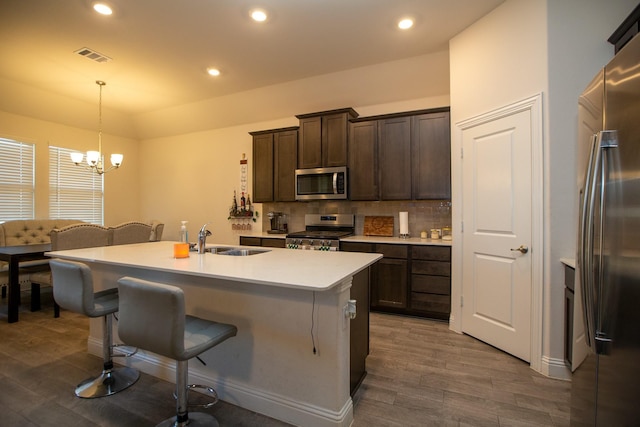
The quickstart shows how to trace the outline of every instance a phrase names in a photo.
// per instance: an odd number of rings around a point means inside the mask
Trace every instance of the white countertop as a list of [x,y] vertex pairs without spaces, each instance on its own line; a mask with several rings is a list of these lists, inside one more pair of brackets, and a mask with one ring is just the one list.
[[407,239],[396,237],[365,236],[365,235],[355,235],[339,239],[342,242],[354,242],[375,243],[398,244],[421,245],[451,246],[453,242],[439,239],[422,239],[418,237],[407,238]]
[[[247,256],[234,256],[192,252],[189,258],[179,259],[173,258],[173,245],[177,242],[165,241],[138,244],[111,246],[50,252],[46,255],[67,259],[157,270],[183,274],[273,286],[313,290],[327,290],[382,258],[380,254],[320,251],[308,251],[255,247],[269,252]],[[206,246],[237,247],[232,245],[222,245],[211,243]],[[252,248],[243,245],[242,249]]]
[[576,263],[575,259],[571,258],[562,258],[561,257],[560,262],[570,267],[575,269],[576,267]]

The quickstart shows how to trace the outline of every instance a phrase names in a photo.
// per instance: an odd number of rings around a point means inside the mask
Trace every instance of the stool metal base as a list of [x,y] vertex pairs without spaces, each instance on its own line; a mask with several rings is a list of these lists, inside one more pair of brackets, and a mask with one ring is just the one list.
[[178,423],[176,420],[176,415],[159,423],[156,427],[199,427],[203,426],[210,427],[217,427],[220,425],[214,416],[205,413],[199,412],[188,412],[188,421],[183,423]]
[[140,375],[138,370],[127,367],[120,367],[107,370],[103,370],[100,376],[88,379],[79,384],[75,391],[76,396],[83,398],[96,398],[108,396],[114,394],[127,388],[133,384],[138,380]]

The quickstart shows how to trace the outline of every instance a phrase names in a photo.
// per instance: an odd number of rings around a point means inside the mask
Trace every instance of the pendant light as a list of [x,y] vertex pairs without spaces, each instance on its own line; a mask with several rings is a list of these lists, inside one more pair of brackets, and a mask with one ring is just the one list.
[[[110,156],[111,164],[110,168],[105,169],[103,164],[102,145],[102,88],[107,84],[103,81],[97,79],[96,83],[99,87],[99,123],[98,146],[98,151],[87,151],[86,156],[86,160],[87,164],[86,168],[92,170],[99,175],[101,175],[111,170],[119,168],[121,166],[123,159],[123,154],[113,154]],[[70,153],[71,159],[77,166],[81,166],[84,156],[81,152]]]

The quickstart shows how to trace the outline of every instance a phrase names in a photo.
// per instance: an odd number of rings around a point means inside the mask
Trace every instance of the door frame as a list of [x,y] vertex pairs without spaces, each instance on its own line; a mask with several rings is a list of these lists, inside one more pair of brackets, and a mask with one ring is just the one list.
[[544,236],[544,186],[543,129],[542,92],[502,107],[456,123],[452,147],[452,221],[453,225],[451,310],[449,326],[451,330],[462,334],[462,311],[461,307],[463,282],[462,265],[463,258],[462,217],[463,203],[462,192],[463,188],[462,169],[462,138],[464,130],[521,112],[528,112],[531,125],[531,160],[532,174],[531,203],[532,208],[531,265],[532,270],[531,295],[531,348],[530,367],[536,371],[544,374],[542,348],[543,314]]

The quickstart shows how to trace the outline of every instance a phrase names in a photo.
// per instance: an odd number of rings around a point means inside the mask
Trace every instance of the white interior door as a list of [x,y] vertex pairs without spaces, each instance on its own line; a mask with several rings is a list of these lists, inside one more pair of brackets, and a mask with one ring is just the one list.
[[463,156],[462,161],[462,217],[463,221],[462,302],[461,323],[462,331],[526,361],[531,361],[531,310],[532,272],[531,251],[537,249],[531,247],[532,237],[532,125],[529,111],[519,111],[487,121],[463,130],[462,137]]

